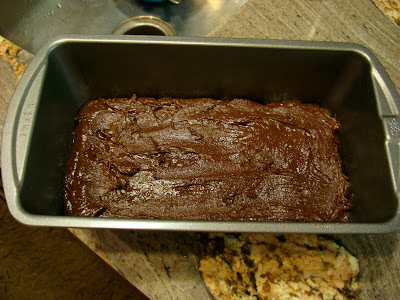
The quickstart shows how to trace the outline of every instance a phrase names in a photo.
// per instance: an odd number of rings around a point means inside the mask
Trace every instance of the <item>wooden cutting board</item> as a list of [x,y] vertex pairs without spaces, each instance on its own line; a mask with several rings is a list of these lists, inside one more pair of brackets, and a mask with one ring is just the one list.
[[[388,72],[398,90],[400,90],[400,29],[391,21],[369,0],[350,1],[338,0],[317,1],[313,0],[249,0],[233,17],[210,34],[215,37],[240,37],[253,38],[355,42],[366,46],[373,51]],[[196,233],[156,232],[137,232],[124,230],[70,229],[72,233],[151,299],[211,299],[198,272],[199,253],[196,244]],[[392,234],[333,236],[360,260],[362,290],[361,299],[398,299],[400,295],[400,231]],[[0,37],[0,124],[4,123],[6,108],[17,83],[32,55],[12,44]]]

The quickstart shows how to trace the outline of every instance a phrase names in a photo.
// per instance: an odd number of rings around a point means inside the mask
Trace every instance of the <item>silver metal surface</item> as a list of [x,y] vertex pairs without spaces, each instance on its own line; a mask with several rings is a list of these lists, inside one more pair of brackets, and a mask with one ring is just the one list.
[[[33,59],[22,78],[10,103],[3,134],[2,153],[2,177],[8,206],[14,217],[24,224],[43,226],[202,231],[324,233],[383,233],[400,229],[399,191],[400,175],[400,97],[384,68],[369,50],[359,45],[345,43],[197,38],[130,36],[66,36],[46,44]],[[63,191],[65,168],[74,126],[74,117],[84,103],[98,97],[130,96],[134,92],[140,96],[203,97],[226,98],[241,97],[264,103],[270,101],[295,98],[308,102],[316,102],[337,117],[342,125],[339,144],[344,171],[349,177],[354,197],[350,223],[276,223],[269,222],[112,219],[83,217],[68,217],[63,215]]]
[[158,18],[150,16],[139,16],[127,20],[120,24],[113,32],[113,34],[118,35],[148,35],[171,36],[176,36],[175,30],[167,23]]
[[45,42],[59,35],[68,33],[79,34],[111,34],[118,25],[128,19],[138,16],[152,16],[157,17],[171,25],[179,36],[205,36],[236,12],[247,0],[191,0],[183,1],[178,5],[170,2],[152,3],[139,0],[56,0],[52,1],[44,0],[0,0],[0,34],[32,53],[36,53]]

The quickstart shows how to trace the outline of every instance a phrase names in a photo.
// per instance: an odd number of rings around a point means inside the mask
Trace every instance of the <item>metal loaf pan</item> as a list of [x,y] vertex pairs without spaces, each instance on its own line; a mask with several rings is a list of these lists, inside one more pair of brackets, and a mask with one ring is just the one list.
[[[4,130],[2,149],[2,173],[5,192],[9,209],[16,219],[25,224],[47,226],[164,230],[254,232],[331,233],[379,233],[395,231],[400,228],[399,196],[400,152],[400,99],[393,83],[374,55],[367,49],[359,45],[344,43],[196,38],[87,36],[64,36],[45,45],[35,57],[22,78],[11,101]],[[270,101],[292,99],[318,103],[341,121],[343,128],[339,138],[344,172],[349,178],[354,197],[350,223],[306,223],[235,221],[201,221],[138,219],[113,219],[82,217],[69,217],[62,215],[64,175],[74,127],[74,117],[85,102],[98,97],[129,97],[133,92],[141,96],[164,97],[211,97],[222,99],[241,97],[265,103]]]

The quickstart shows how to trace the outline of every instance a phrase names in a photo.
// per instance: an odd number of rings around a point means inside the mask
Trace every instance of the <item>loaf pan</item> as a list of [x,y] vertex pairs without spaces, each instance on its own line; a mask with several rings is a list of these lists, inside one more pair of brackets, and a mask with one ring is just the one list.
[[[2,175],[7,202],[12,215],[23,224],[45,226],[112,228],[125,229],[245,232],[330,233],[380,233],[396,231],[400,226],[399,197],[398,191],[400,168],[400,99],[395,87],[382,66],[369,50],[359,45],[346,43],[196,38],[88,36],[62,36],[46,44],[34,58],[21,80],[11,100],[4,130],[2,149]],[[343,127],[339,137],[344,172],[349,178],[354,199],[349,223],[256,222],[252,221],[203,221],[72,217],[63,215],[63,191],[65,170],[74,127],[74,118],[85,102],[100,97],[129,97],[134,93],[140,96],[193,98],[198,97],[211,97],[219,99],[245,98],[264,103],[271,101],[293,99],[319,104],[339,119]]]

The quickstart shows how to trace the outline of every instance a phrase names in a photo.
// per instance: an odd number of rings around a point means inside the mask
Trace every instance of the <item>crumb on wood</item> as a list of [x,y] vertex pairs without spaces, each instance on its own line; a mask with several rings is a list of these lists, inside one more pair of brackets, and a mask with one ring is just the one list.
[[20,77],[25,71],[25,66],[18,61],[18,54],[21,49],[21,48],[6,39],[3,38],[0,42],[0,58],[6,60],[13,68],[16,75]]

